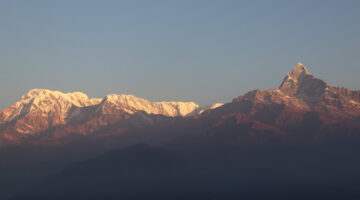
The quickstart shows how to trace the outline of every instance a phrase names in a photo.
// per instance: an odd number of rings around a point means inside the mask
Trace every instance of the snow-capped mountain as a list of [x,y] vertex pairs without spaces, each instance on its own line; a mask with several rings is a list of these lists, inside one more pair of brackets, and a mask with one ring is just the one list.
[[[30,138],[35,136],[46,137],[55,137],[60,138],[75,133],[79,133],[83,135],[89,134],[105,126],[125,120],[137,117],[131,123],[137,126],[141,126],[145,124],[153,124],[152,115],[161,115],[167,117],[182,117],[197,114],[205,109],[193,102],[151,102],[141,98],[131,95],[122,95],[112,94],[108,95],[102,99],[98,98],[89,98],[86,94],[79,92],[65,93],[43,89],[33,89],[21,97],[20,101],[7,108],[0,112],[0,144],[22,143],[26,138]],[[220,105],[220,104],[208,108],[210,109]]]
[[100,104],[99,108],[103,114],[112,114],[115,110],[115,112],[120,110],[128,113],[133,114],[139,111],[143,111],[148,114],[158,114],[172,117],[179,116],[185,116],[193,112],[199,108],[199,105],[193,102],[150,102],[145,99],[139,98],[132,95],[121,95],[111,94],[106,96]]
[[[339,137],[343,138],[352,135],[358,135],[360,127],[360,91],[354,91],[344,88],[331,86],[322,80],[317,78],[310,74],[306,67],[299,63],[287,74],[279,88],[261,91],[256,89],[234,99],[231,103],[224,104],[220,109],[211,110],[207,112],[207,116],[203,116],[203,120],[211,122],[210,126],[219,128],[220,131],[222,126],[232,126],[232,131],[239,132],[245,132],[249,133],[249,137],[265,140],[266,137],[274,136],[283,138],[290,137],[295,137],[294,134],[299,134],[295,136],[300,138],[306,135],[311,138],[318,138]],[[241,130],[245,125],[247,129]]]
[[353,91],[349,90],[349,89],[331,86],[322,80],[315,77],[309,73],[305,66],[304,67],[300,62],[285,78],[282,84],[280,85],[279,90],[286,95],[290,96],[295,97],[303,102],[310,109],[314,111],[323,112],[330,114],[342,115],[342,117],[352,118],[358,116],[360,112],[360,91]]
[[53,91],[42,89],[33,89],[21,97],[20,101],[16,102],[16,103],[0,112],[0,121],[2,128],[2,132],[16,132],[20,134],[31,134],[43,131],[51,127],[66,124],[69,118],[77,114],[77,110],[73,108],[80,108],[99,104],[101,100],[94,98],[90,100],[86,94],[79,92],[69,93],[65,94],[58,91]]
[[110,94],[102,99],[96,98],[90,98],[85,94],[78,92],[64,94],[58,91],[53,91],[37,89],[31,90],[13,105],[0,112],[0,145],[15,144],[20,144],[29,142],[54,141],[58,142],[63,139],[74,135],[93,136],[119,135],[131,129],[142,128],[150,128],[159,125],[169,124],[169,129],[174,128],[181,131],[185,127],[191,129],[183,132],[188,132],[192,129],[217,129],[221,132],[223,126],[231,126],[235,130],[245,124],[252,128],[238,131],[253,135],[260,134],[267,137],[272,134],[283,135],[290,132],[298,132],[305,127],[317,128],[311,132],[321,135],[325,130],[326,133],[337,132],[344,130],[351,135],[360,128],[360,91],[352,91],[348,89],[332,86],[310,74],[306,67],[299,62],[285,77],[279,88],[262,91],[258,90],[251,91],[241,96],[234,98],[232,102],[224,104],[219,103],[208,106],[202,107],[193,102],[153,102],[130,95],[124,95]]

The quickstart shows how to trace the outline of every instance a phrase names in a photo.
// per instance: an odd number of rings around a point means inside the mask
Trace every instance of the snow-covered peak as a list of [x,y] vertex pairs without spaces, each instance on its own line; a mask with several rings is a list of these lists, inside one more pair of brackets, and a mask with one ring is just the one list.
[[110,94],[106,96],[104,96],[106,97],[102,100],[105,101],[113,103],[117,103],[132,102],[141,102],[150,103],[145,99],[139,98],[133,95],[123,94],[117,95],[119,94]]
[[284,83],[283,81],[282,85],[288,80],[296,83],[303,77],[310,74],[308,70],[303,64],[299,62],[292,70],[290,73],[288,73],[284,79]]
[[70,103],[76,106],[81,107],[85,106],[94,105],[100,103],[101,99],[95,98],[91,99],[85,94],[81,92],[63,93],[59,91],[53,91],[45,89],[32,89],[24,95],[22,96],[20,101],[25,102],[35,99],[39,101],[46,100],[51,100],[65,101]]
[[119,111],[124,111],[131,114],[135,113],[139,111],[143,111],[149,114],[159,114],[169,116],[185,116],[199,108],[199,105],[193,102],[168,102],[164,101],[160,102],[151,102],[145,99],[137,97],[133,95],[122,95],[110,94],[105,97],[102,102],[102,113],[110,114]]
[[0,112],[0,128],[11,127],[13,131],[26,135],[29,134],[37,134],[50,129],[66,125],[69,123],[75,123],[82,120],[90,120],[91,117],[99,117],[99,121],[93,127],[105,125],[111,121],[111,118],[103,118],[102,115],[112,115],[116,120],[118,115],[123,113],[134,114],[140,112],[144,112],[148,114],[156,114],[174,117],[177,116],[185,116],[193,112],[200,106],[193,102],[151,102],[145,99],[139,98],[133,95],[124,95],[110,94],[101,100],[96,98],[90,99],[86,94],[79,92],[65,93],[43,89],[32,89],[21,97],[18,102]]
[[[67,93],[63,93],[59,91],[54,91],[43,89],[32,89],[21,97],[21,99],[16,103],[0,112],[0,123],[4,123],[12,121],[12,120],[21,121],[24,119],[25,127],[32,128],[32,124],[36,124],[35,121],[33,122],[30,120],[36,119],[40,121],[43,120],[52,125],[63,124],[65,123],[67,117],[70,113],[70,109],[75,106],[76,107],[81,107],[95,105],[100,103],[102,99],[89,99],[87,95],[83,93],[79,92]],[[23,130],[22,132],[28,132]]]
[[308,70],[303,64],[299,62],[288,75],[292,78],[292,79],[297,80],[301,77],[305,75],[309,75],[310,74]]
[[286,75],[284,79],[279,88],[281,91],[286,93],[290,95],[294,95],[297,91],[299,82],[305,77],[310,74],[306,67],[301,63],[299,62],[292,70],[291,72]]
[[285,77],[283,82],[282,83],[279,88],[281,92],[291,96],[295,95],[300,97],[303,98],[307,97],[308,98],[318,98],[325,93],[328,87],[327,83],[322,80],[315,77],[309,73],[307,69],[303,64],[299,63],[298,63],[290,73]]

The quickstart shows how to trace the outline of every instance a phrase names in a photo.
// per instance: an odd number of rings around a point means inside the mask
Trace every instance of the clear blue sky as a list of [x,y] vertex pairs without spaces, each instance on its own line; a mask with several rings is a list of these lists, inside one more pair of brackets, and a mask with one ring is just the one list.
[[202,105],[218,102],[228,102],[233,98],[253,89],[264,89],[278,87],[286,73],[300,61],[307,66],[310,72],[333,85],[344,86],[353,89],[360,89],[360,1],[307,1],[303,0],[295,1],[210,1],[181,0],[148,1],[99,1],[74,1],[0,0],[0,109],[8,106],[17,100],[31,88],[43,88],[65,92],[82,91],[92,97],[102,97],[109,93],[132,94],[153,101],[163,100],[194,101]]

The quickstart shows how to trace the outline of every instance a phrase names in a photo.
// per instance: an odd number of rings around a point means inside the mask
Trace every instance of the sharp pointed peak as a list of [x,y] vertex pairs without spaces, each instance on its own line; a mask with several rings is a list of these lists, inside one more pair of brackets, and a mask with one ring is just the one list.
[[307,68],[300,62],[292,69],[293,70],[289,73],[289,77],[290,76],[293,78],[298,77],[302,75],[306,75],[310,74]]
[[295,93],[297,89],[297,85],[300,80],[304,77],[310,74],[306,67],[300,62],[292,69],[292,71],[291,72],[287,74],[280,86],[279,89],[284,92],[284,91],[289,94],[293,94]]

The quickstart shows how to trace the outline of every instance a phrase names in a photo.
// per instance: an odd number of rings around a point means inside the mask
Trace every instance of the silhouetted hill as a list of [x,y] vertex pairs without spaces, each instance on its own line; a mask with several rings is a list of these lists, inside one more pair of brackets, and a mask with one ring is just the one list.
[[142,144],[119,150],[111,151],[93,159],[72,164],[55,177],[38,187],[32,189],[13,199],[355,199],[360,197],[359,173],[360,161],[357,159],[360,153],[357,143],[289,146],[276,144],[247,147],[220,144],[216,145],[199,147],[197,141],[185,148],[174,148],[170,146],[158,148]]

